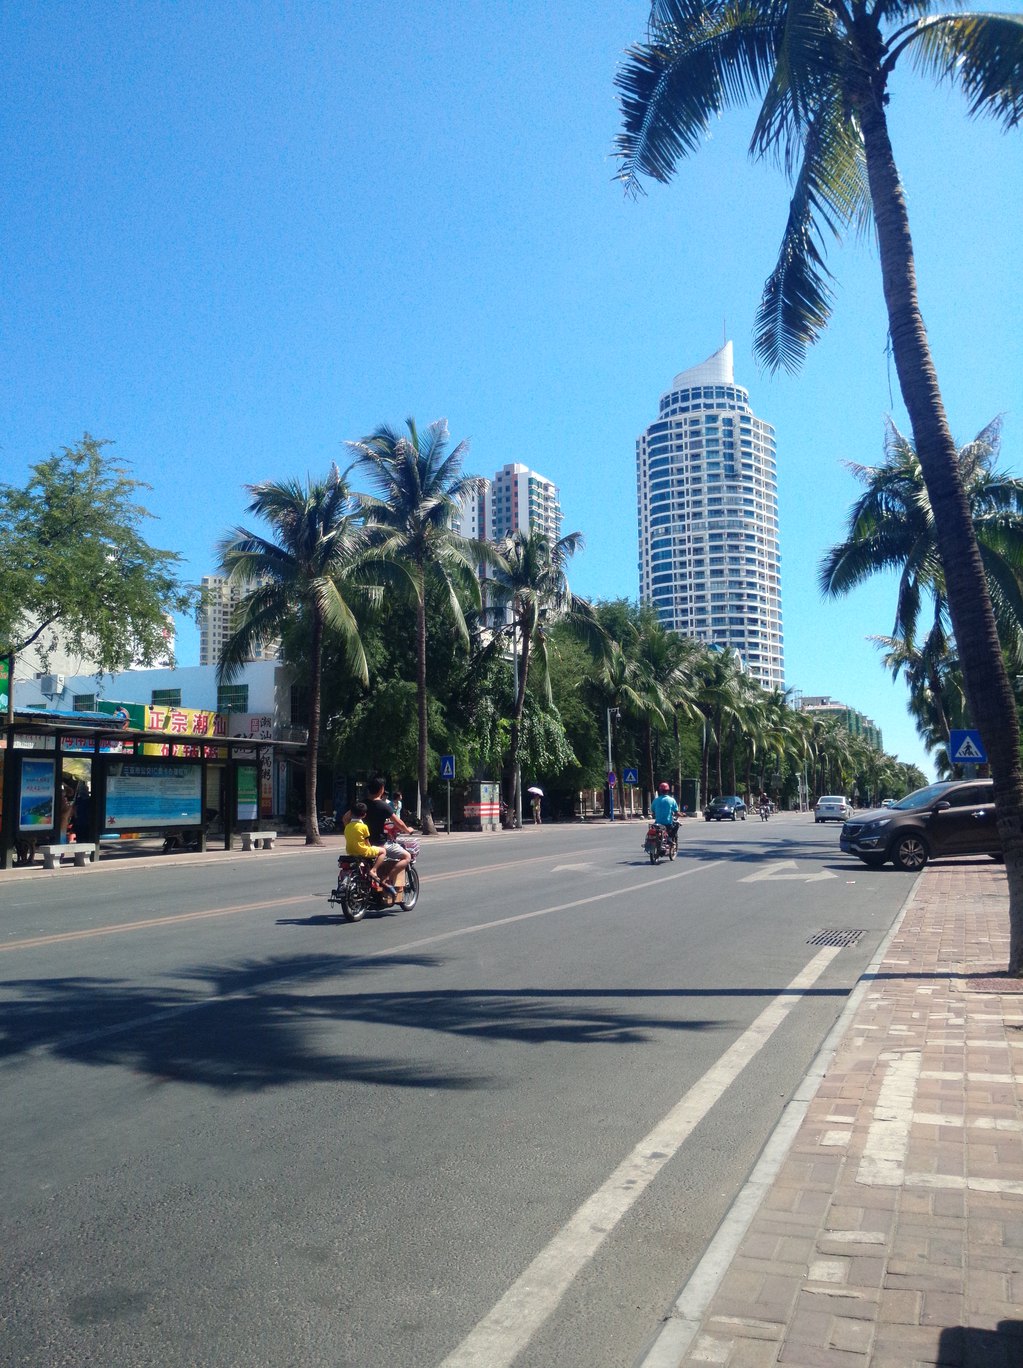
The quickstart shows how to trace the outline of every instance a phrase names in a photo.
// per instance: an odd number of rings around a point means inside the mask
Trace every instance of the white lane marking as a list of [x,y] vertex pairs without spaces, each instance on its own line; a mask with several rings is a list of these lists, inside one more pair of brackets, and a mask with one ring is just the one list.
[[918,875],[907,891],[904,902],[817,1053],[805,1077],[782,1114],[750,1176],[681,1291],[638,1368],[677,1368],[694,1343],[713,1299],[792,1148],[811,1105],[842,1043],[847,1040],[862,1004],[883,998],[882,991],[867,991],[883,967],[921,881]]
[[597,1192],[584,1202],[550,1243],[541,1251],[483,1320],[443,1362],[440,1368],[507,1368],[553,1312],[573,1280],[686,1139],[782,1023],[839,952],[840,946],[822,949],[621,1163]]
[[[347,962],[351,967],[361,962],[401,955],[410,951],[458,937],[492,929],[513,923],[572,909],[614,897],[631,898],[636,891],[701,872],[723,862],[718,860],[632,885],[628,890],[619,889],[536,910],[425,937],[401,946],[387,948],[354,957]],[[148,1016],[62,1038],[61,1046],[75,1046],[106,1037],[111,1037],[210,1006],[249,997],[249,989],[226,994],[217,994],[167,1008]],[[634,910],[630,901],[629,911]]]
[[762,869],[743,877],[739,882],[746,882],[790,880],[805,882],[811,882],[838,878],[837,874],[831,870],[821,869],[810,874],[801,872],[796,860],[782,860],[765,865]]
[[905,1178],[905,1161],[908,1150],[916,1089],[921,1070],[921,1051],[915,1050],[881,1056],[889,1063],[874,1108],[874,1118],[869,1127],[856,1177],[859,1184],[882,1186],[901,1186]]

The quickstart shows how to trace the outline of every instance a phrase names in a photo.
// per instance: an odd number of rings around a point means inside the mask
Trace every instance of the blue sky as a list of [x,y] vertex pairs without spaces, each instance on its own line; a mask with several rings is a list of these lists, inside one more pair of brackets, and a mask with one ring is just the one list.
[[[878,266],[871,241],[836,244],[828,259],[838,281],[834,322],[798,377],[760,373],[750,350],[755,309],[784,225],[788,187],[775,168],[746,160],[752,113],[730,114],[672,184],[631,203],[613,181],[614,74],[626,47],[643,35],[647,7],[639,1],[428,0],[414,7],[368,3],[57,3],[8,0],[0,12],[3,266],[0,296],[0,479],[20,484],[32,463],[88,432],[107,439],[152,487],[150,541],[181,552],[190,579],[211,571],[216,540],[244,518],[246,482],[324,472],[352,440],[384,421],[448,419],[453,439],[469,438],[468,470],[488,475],[512,459],[530,464],[560,485],[566,530],[582,530],[587,547],[573,565],[572,587],[592,597],[636,596],[635,441],[674,375],[734,339],[737,379],[777,435],[787,684],[810,694],[831,694],[873,717],[889,750],[930,770],[905,709],[905,688],[885,674],[868,636],[892,630],[894,586],[880,581],[837,603],[820,601],[816,569],[859,489],[842,462],[879,460],[886,413],[906,427],[886,346]],[[1023,280],[1018,264],[1023,137],[968,118],[957,93],[932,89],[908,68],[896,79],[889,116],[913,225],[922,304],[954,434],[962,442],[1004,412],[1003,466],[1020,470]],[[197,633],[180,623],[180,663],[197,661]]]

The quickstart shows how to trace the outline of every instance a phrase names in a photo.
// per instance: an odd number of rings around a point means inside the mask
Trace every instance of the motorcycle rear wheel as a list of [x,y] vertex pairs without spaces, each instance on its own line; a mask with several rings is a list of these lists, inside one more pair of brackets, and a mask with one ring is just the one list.
[[669,841],[667,851],[668,858],[669,862],[674,861],[677,851],[677,844],[673,841]]
[[363,919],[370,905],[370,893],[356,876],[348,876],[339,884],[338,893],[342,913],[345,919],[350,922],[356,922]]
[[420,884],[419,877],[414,865],[410,864],[405,870],[405,885],[404,892],[399,904],[403,911],[412,911],[418,902]]

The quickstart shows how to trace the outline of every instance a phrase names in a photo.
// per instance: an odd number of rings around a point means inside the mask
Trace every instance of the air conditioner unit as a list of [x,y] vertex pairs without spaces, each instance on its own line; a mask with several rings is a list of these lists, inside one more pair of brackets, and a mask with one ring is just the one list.
[[39,682],[41,691],[45,696],[50,697],[63,693],[65,685],[65,676],[62,674],[41,675]]

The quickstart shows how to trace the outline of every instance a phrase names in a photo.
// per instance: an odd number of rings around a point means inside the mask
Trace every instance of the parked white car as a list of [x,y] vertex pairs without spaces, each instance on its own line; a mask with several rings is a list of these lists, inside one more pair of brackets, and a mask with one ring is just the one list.
[[815,806],[815,823],[821,823],[829,821],[835,821],[843,823],[852,816],[853,808],[848,799],[840,795],[827,795],[819,798]]

